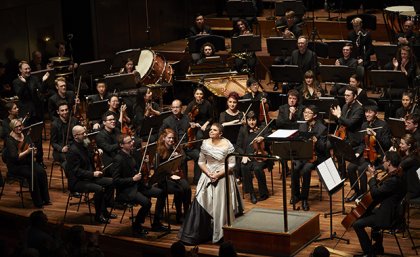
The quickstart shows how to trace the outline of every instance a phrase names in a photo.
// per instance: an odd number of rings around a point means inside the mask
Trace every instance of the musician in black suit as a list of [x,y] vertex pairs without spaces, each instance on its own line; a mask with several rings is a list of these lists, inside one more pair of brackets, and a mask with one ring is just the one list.
[[420,118],[420,114],[414,113],[410,114],[408,114],[405,118],[405,128],[406,132],[413,135],[416,140],[418,146],[419,144],[420,146],[420,130],[418,126],[419,126]]
[[[363,253],[362,255],[354,255],[357,256],[375,256],[384,252],[383,243],[383,235],[378,230],[382,228],[387,228],[400,223],[404,213],[400,213],[401,209],[401,201],[404,196],[403,184],[400,171],[398,167],[400,163],[400,158],[397,152],[387,151],[383,159],[383,165],[387,176],[382,183],[377,179],[375,169],[370,165],[367,172],[367,176],[370,177],[369,183],[370,193],[375,203],[380,203],[380,206],[372,211],[368,211],[363,217],[354,222],[353,227],[358,237]],[[372,240],[376,242],[372,245],[368,234],[365,230],[366,227],[372,227]]]
[[371,33],[368,31],[363,29],[362,19],[358,17],[352,20],[351,22],[353,26],[353,30],[349,33],[348,38],[352,43],[355,47],[357,59],[358,59],[358,63],[362,63],[361,60],[363,61],[363,67],[369,67],[370,63],[370,56],[374,54],[374,48],[372,42]]
[[80,100],[76,97],[74,92],[69,90],[67,90],[67,86],[66,79],[63,77],[58,77],[55,81],[56,93],[49,98],[48,101],[48,109],[50,117],[53,120],[57,118],[58,118],[57,110],[58,108],[58,103],[63,101],[67,101],[70,111],[75,103],[80,104]]
[[95,102],[104,100],[108,100],[109,98],[109,94],[107,91],[107,86],[105,82],[101,80],[99,81],[98,81],[96,85],[96,89],[98,93],[94,95],[90,96],[89,100],[93,102]]
[[[263,170],[266,165],[265,161],[261,160],[257,160],[254,158],[246,157],[242,157],[241,164],[241,168],[245,193],[250,193],[251,203],[256,204],[258,200],[261,201],[266,200],[269,196],[264,170]],[[246,116],[247,124],[241,127],[236,142],[236,150],[241,154],[265,154],[258,152],[264,150],[260,144],[264,142],[264,136],[268,135],[269,130],[264,130],[262,134],[261,131],[266,127],[264,126],[257,127],[257,118],[253,111],[249,111]],[[253,172],[258,181],[259,198],[257,199],[255,194],[252,180],[253,176]]]
[[294,50],[291,55],[290,62],[291,65],[296,65],[301,69],[303,74],[307,71],[310,70],[314,71],[316,75],[318,71],[318,62],[316,53],[309,49],[308,48],[308,38],[305,36],[300,36],[297,41],[297,45],[298,49]]
[[148,231],[142,227],[146,216],[150,210],[152,203],[150,199],[152,196],[157,198],[154,220],[152,224],[152,231],[162,231],[168,229],[160,223],[160,217],[162,216],[165,200],[165,198],[162,190],[154,186],[146,185],[142,180],[142,175],[139,171],[136,161],[132,155],[132,153],[134,146],[134,141],[130,135],[119,135],[118,140],[120,151],[115,156],[113,160],[112,170],[113,178],[117,193],[116,196],[116,200],[135,204],[136,203],[142,205],[137,214],[132,228],[133,232],[141,236],[148,234]]
[[289,129],[295,127],[297,128],[297,121],[299,120],[303,120],[303,110],[304,106],[299,104],[299,93],[297,90],[293,89],[288,92],[288,103],[283,105],[279,107],[278,115],[276,121],[276,127],[282,129]]
[[[116,155],[117,151],[119,148],[118,142],[118,138],[120,131],[116,129],[116,123],[115,116],[109,111],[105,112],[102,116],[103,127],[96,136],[96,141],[98,148],[102,149],[103,153],[102,159],[104,166],[108,165],[112,162],[112,158]],[[107,171],[106,175],[110,175]]]
[[[295,167],[291,175],[292,191],[292,197],[291,202],[292,204],[302,200],[302,208],[305,212],[309,210],[308,198],[311,178],[311,171],[320,163],[326,160],[326,142],[327,128],[318,117],[318,109],[315,105],[311,105],[304,108],[303,115],[304,119],[306,122],[299,125],[299,132],[311,132],[315,134],[311,138],[314,145],[313,148],[313,156],[312,160],[296,161],[294,163]],[[301,175],[303,179],[301,188],[300,185],[300,179]]]
[[116,218],[115,214],[110,215],[106,208],[109,204],[113,193],[112,178],[103,177],[103,172],[99,170],[94,170],[93,161],[93,154],[88,150],[87,145],[88,140],[87,139],[86,129],[82,126],[76,125],[72,130],[74,140],[69,149],[66,156],[66,160],[67,160],[65,169],[68,180],[68,187],[71,192],[94,192],[95,216],[95,220],[100,223],[106,223],[108,218]]
[[362,136],[357,147],[354,148],[357,160],[348,164],[347,169],[351,187],[353,185],[354,194],[345,200],[348,202],[354,201],[359,196],[367,191],[367,177],[365,171],[369,164],[375,165],[377,166],[381,164],[382,157],[385,151],[391,147],[391,135],[390,130],[386,122],[377,117],[378,109],[378,105],[369,105],[364,106],[364,110],[366,121],[362,124],[360,132]]

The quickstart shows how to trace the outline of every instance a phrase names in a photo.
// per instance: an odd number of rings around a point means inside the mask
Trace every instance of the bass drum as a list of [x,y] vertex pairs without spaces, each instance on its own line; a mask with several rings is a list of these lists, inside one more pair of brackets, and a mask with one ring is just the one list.
[[163,56],[158,54],[151,50],[142,50],[140,54],[138,63],[135,69],[139,72],[140,76],[140,83],[144,85],[155,84],[162,82],[172,83],[173,70],[171,66],[165,59]]

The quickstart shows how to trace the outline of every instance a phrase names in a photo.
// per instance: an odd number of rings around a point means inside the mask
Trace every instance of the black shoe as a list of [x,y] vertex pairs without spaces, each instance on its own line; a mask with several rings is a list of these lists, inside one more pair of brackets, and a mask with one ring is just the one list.
[[261,195],[258,199],[258,201],[263,201],[269,198],[269,196],[265,194],[263,195]]
[[309,211],[309,205],[307,200],[302,200],[302,209],[305,211]]
[[119,216],[117,214],[113,213],[109,214],[111,213],[108,212],[104,214],[104,217],[110,219],[115,219]]
[[78,192],[75,192],[71,193],[71,196],[75,198],[80,198],[81,196],[82,195]]
[[257,199],[254,193],[253,195],[251,192],[250,197],[250,199],[252,204],[256,204],[257,203]]
[[152,228],[151,230],[155,232],[164,232],[169,231],[169,228],[160,223],[156,223],[158,224],[152,224]]
[[141,226],[137,227],[133,227],[132,230],[133,234],[136,236],[142,237],[146,237],[147,233],[148,235],[148,230],[146,229]]
[[375,243],[372,245],[373,251],[376,255],[383,255],[384,253],[384,249],[383,245],[378,243]]
[[109,220],[107,219],[102,215],[100,216],[95,218],[95,221],[98,223],[102,224],[106,224],[108,223],[109,225]]
[[359,195],[356,193],[353,194],[353,195],[348,198],[345,199],[345,203],[346,201],[347,203],[355,201],[358,197]]
[[290,200],[290,204],[294,204],[293,203],[295,204],[299,202],[300,200],[300,198],[298,197],[292,197]]

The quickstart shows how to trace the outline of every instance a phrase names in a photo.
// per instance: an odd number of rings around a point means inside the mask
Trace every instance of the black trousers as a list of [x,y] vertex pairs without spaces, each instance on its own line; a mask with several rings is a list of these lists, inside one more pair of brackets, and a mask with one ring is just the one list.
[[252,180],[253,178],[253,173],[251,172],[254,172],[256,179],[257,177],[259,194],[261,196],[268,196],[269,192],[268,191],[265,174],[264,172],[265,162],[250,161],[245,164],[241,163],[241,170],[242,172],[244,189],[245,193],[254,193],[254,189]]
[[372,238],[376,243],[376,245],[378,245],[382,246],[383,241],[383,237],[381,233],[379,233],[379,229],[375,226],[376,224],[377,217],[373,214],[359,219],[354,222],[353,227],[356,233],[359,240],[359,242],[364,253],[365,254],[369,254],[373,251],[371,241],[368,234],[365,229],[367,227],[371,227],[372,229]]
[[[367,176],[365,171],[369,164],[362,156],[359,156],[356,163],[349,163],[347,167],[348,176],[352,187],[354,185],[353,190],[358,194],[362,194],[366,192],[367,192]],[[358,182],[357,179],[360,175],[360,179]]]
[[197,184],[202,173],[200,168],[198,164],[199,154],[200,153],[199,149],[195,148],[191,148],[193,149],[185,149],[185,153],[188,158],[185,158],[185,159],[182,165],[185,177],[187,180],[188,182],[188,163],[187,165],[188,160],[193,160],[194,162],[194,172],[193,183],[196,184]]
[[152,204],[150,198],[154,197],[157,198],[155,209],[155,213],[154,217],[153,224],[159,224],[162,217],[165,204],[165,195],[162,189],[155,186],[148,187],[150,186],[139,185],[139,189],[135,200],[138,203],[142,206],[139,211],[136,218],[135,225],[139,225],[140,223],[144,223],[145,218],[150,209]]
[[[159,188],[160,188],[165,191],[166,186],[167,188],[166,192],[164,192],[166,198],[166,194],[174,194],[174,201],[176,209],[176,213],[177,217],[178,218],[182,217],[182,213],[186,214],[188,210],[191,203],[191,198],[192,194],[190,186],[187,180],[183,179],[176,180],[168,179],[166,185],[164,180],[163,182],[159,184]],[[182,212],[182,211],[182,206],[184,210],[184,212]]]
[[[315,164],[304,161],[295,161],[294,164],[295,165],[293,170],[291,174],[292,192],[293,196],[299,199],[306,200],[308,199],[310,185],[311,177],[311,172],[314,168],[315,170]],[[302,175],[302,186],[300,186],[300,178]]]

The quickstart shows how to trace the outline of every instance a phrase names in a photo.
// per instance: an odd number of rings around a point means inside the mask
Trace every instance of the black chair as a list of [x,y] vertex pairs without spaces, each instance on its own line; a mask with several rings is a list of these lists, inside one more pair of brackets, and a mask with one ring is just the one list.
[[61,174],[61,178],[62,188],[63,194],[66,190],[65,191],[64,180],[64,170],[60,162],[56,160],[53,160],[51,165],[49,181],[49,188],[51,188],[52,175],[53,175],[54,166],[58,166],[60,168]]
[[[77,212],[79,211],[82,200],[87,204],[89,212],[90,223],[93,224],[91,208],[91,202],[89,196],[90,192],[75,192],[69,191],[66,206],[64,216],[63,218],[63,222],[65,222],[67,213],[69,206],[73,205],[77,205]],[[72,203],[73,202],[69,202],[74,198],[75,198],[79,201]]]
[[[416,228],[410,227],[410,211],[413,209],[420,209],[420,195],[419,197],[413,198],[409,200],[408,199],[407,210],[407,230],[409,231],[414,229],[416,230],[420,229],[420,228]],[[420,245],[413,245],[413,249],[415,249],[417,254],[417,249],[418,247],[419,249]]]
[[3,195],[4,189],[7,183],[8,184],[19,183],[19,190],[15,193],[20,197],[22,209],[23,208],[25,208],[24,203],[23,197],[23,193],[25,192],[29,192],[29,190],[26,190],[24,191],[23,188],[27,182],[25,178],[21,176],[14,175],[7,172],[7,174],[4,180],[0,194],[0,200]]

